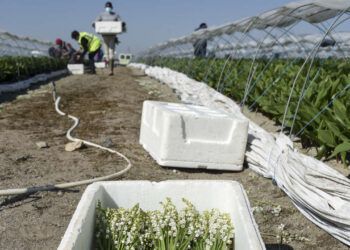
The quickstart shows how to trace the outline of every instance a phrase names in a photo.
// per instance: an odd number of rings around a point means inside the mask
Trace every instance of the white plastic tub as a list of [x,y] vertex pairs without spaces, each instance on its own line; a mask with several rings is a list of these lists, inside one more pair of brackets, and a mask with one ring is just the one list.
[[100,22],[95,22],[95,29],[96,33],[102,34],[115,34],[122,33],[122,22],[118,21],[102,21]]
[[82,64],[68,64],[67,67],[70,74],[76,75],[80,75],[84,74],[84,65]]
[[248,199],[242,186],[238,182],[230,181],[199,181],[192,180],[188,181],[166,181],[157,183],[146,181],[131,181],[101,182],[89,185],[84,193],[72,218],[58,249],[63,250],[93,249],[95,214],[96,202],[101,201],[103,207],[119,207],[130,208],[139,203],[140,207],[145,210],[155,210],[161,208],[159,202],[164,201],[167,197],[171,198],[174,204],[181,209],[183,205],[182,198],[186,198],[194,204],[196,208],[200,211],[216,208],[223,212],[229,213],[233,222],[235,229],[235,250],[264,250],[265,246],[262,240],[257,226],[253,217]]
[[248,135],[248,121],[233,116],[229,114],[202,106],[189,105],[176,103],[170,103],[151,101],[145,101],[143,105],[140,138],[140,143],[161,166],[173,167],[210,169],[234,171],[239,171],[243,169],[243,165]]

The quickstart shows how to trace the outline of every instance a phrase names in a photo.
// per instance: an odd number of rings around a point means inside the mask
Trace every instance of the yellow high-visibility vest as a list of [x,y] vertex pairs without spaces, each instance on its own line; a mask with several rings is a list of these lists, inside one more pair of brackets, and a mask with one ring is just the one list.
[[94,52],[99,48],[101,47],[101,43],[100,39],[96,36],[92,34],[90,34],[86,32],[80,32],[79,35],[79,41],[78,41],[81,46],[81,42],[82,38],[84,38],[88,40],[88,52]]

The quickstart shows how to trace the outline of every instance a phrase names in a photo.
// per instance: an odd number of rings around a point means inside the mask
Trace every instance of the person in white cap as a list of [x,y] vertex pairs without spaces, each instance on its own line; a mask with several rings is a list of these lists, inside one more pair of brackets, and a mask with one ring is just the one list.
[[[108,64],[110,69],[110,73],[109,74],[110,76],[114,74],[114,63],[115,45],[119,43],[118,39],[116,35],[112,35],[108,34],[109,35],[102,35],[102,36],[104,43],[104,50],[106,58]],[[104,21],[120,21],[120,16],[114,12],[113,11],[113,6],[111,2],[106,2],[105,5],[105,11],[98,16],[95,21],[95,22]],[[94,22],[93,27],[96,26]]]

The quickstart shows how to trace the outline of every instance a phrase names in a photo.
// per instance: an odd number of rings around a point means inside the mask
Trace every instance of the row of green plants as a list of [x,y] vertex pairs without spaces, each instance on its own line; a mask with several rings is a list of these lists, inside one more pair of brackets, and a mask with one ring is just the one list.
[[[167,67],[186,74],[191,78],[202,81],[238,102],[243,103],[251,110],[259,110],[281,125],[284,120],[285,132],[301,138],[302,146],[307,147],[316,146],[318,158],[329,158],[336,157],[345,164],[349,163],[350,141],[350,64],[347,59],[315,59],[307,63],[302,70],[305,59],[260,59],[256,60],[248,59],[222,59],[216,58],[212,59],[200,58],[193,59],[185,58],[148,58],[142,62],[155,66]],[[294,87],[286,114],[285,119],[283,119],[286,107],[293,85]]]
[[67,64],[66,60],[57,59],[48,57],[38,57],[6,56],[4,57],[0,57],[0,83],[9,83],[27,79],[38,74],[48,73],[66,68]]

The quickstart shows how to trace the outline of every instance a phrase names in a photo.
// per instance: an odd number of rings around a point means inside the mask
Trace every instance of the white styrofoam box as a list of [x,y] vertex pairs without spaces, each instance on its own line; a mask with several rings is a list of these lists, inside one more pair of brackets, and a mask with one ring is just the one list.
[[80,75],[84,74],[84,65],[82,64],[68,64],[67,67],[69,72],[74,75]]
[[223,212],[229,213],[235,228],[235,241],[234,245],[236,250],[264,250],[265,246],[263,242],[251,211],[249,201],[243,188],[238,182],[232,181],[187,180],[185,181],[166,181],[157,183],[146,181],[131,181],[99,182],[88,186],[82,197],[60,244],[57,250],[68,250],[93,249],[95,210],[97,202],[100,201],[103,207],[116,207],[130,208],[139,203],[140,207],[145,210],[154,210],[162,208],[159,203],[163,201],[168,197],[172,199],[173,203],[180,209],[184,206],[182,198],[188,199],[200,211],[216,208]]
[[121,54],[123,53],[119,54],[119,64],[122,65],[127,65],[131,62],[132,56],[132,54]]
[[106,68],[106,63],[104,62],[95,62],[95,67],[98,68]]
[[140,142],[160,166],[192,168],[197,168],[239,171],[243,169],[243,165],[248,134],[248,121],[218,110],[210,109],[203,106],[198,106],[175,103],[170,103],[151,101],[144,101],[143,106],[140,136]]
[[122,22],[118,21],[102,21],[100,22],[95,22],[95,29],[96,33],[103,34],[115,34],[122,33]]

